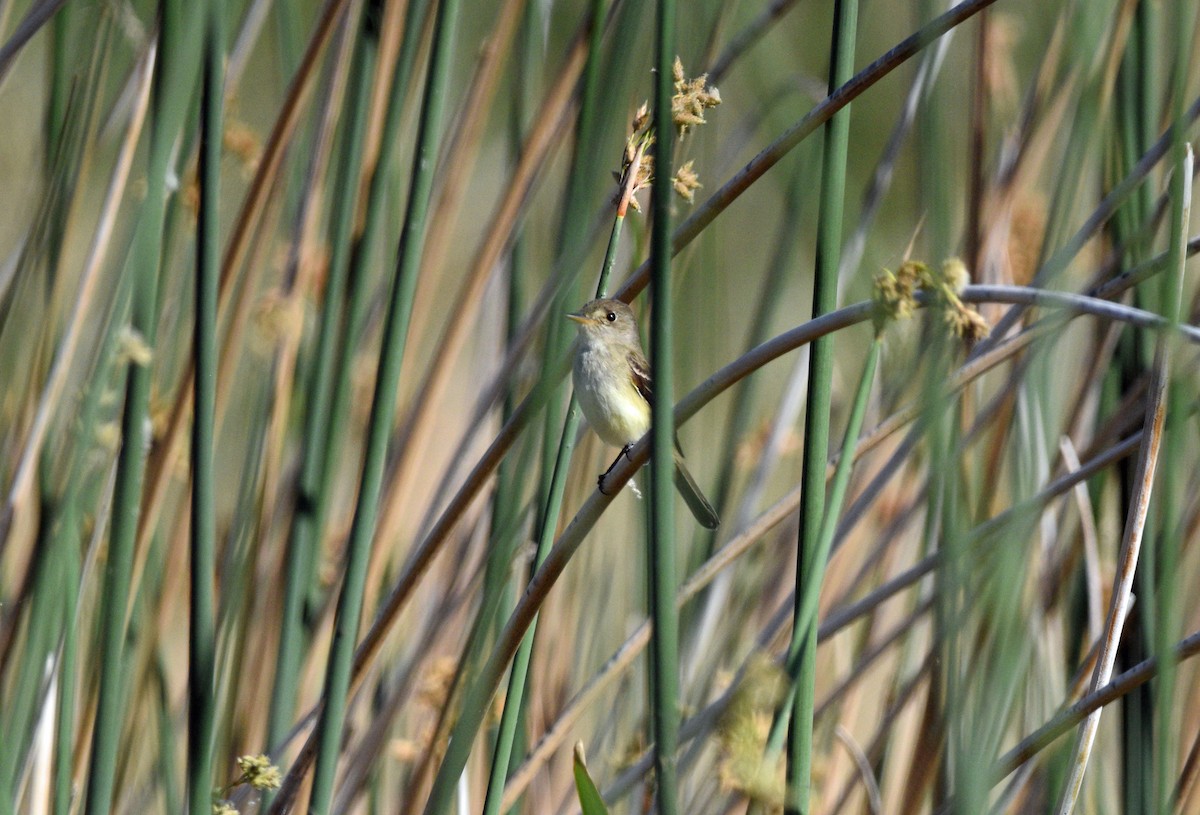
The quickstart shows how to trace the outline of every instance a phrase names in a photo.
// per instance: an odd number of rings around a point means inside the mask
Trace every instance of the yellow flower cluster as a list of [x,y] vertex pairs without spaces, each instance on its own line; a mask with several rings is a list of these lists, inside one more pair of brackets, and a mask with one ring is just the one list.
[[897,271],[884,270],[874,279],[873,300],[876,306],[875,321],[877,332],[886,322],[910,317],[917,305],[916,295],[919,290],[933,295],[936,306],[942,311],[944,321],[953,334],[972,344],[987,336],[989,328],[982,316],[962,302],[959,294],[970,281],[970,274],[959,258],[951,258],[944,262],[941,268],[935,271],[923,262],[910,260],[903,263]]

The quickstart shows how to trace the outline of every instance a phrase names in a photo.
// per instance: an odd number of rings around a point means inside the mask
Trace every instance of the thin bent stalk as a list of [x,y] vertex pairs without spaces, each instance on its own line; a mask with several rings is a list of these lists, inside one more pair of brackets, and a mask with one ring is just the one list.
[[345,577],[338,603],[323,697],[324,707],[318,725],[318,746],[310,810],[325,815],[332,799],[365,584],[376,522],[388,441],[395,410],[395,394],[399,381],[414,290],[421,258],[437,148],[447,88],[459,0],[442,0],[438,8],[433,44],[419,128],[408,203],[380,356],[378,378],[372,403],[361,483],[348,545]]
[[200,138],[200,207],[197,227],[194,338],[195,403],[191,449],[192,474],[191,589],[189,640],[188,717],[188,810],[199,813],[211,808],[213,735],[215,730],[215,632],[214,619],[215,527],[213,443],[217,368],[217,297],[220,259],[219,212],[219,184],[223,126],[224,0],[209,0],[207,5]]

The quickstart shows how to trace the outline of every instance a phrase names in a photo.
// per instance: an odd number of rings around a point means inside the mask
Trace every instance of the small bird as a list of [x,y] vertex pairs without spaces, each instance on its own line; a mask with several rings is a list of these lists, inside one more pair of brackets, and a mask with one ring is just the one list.
[[[649,430],[651,425],[651,377],[633,312],[626,303],[614,299],[598,299],[585,304],[579,311],[566,316],[578,324],[578,336],[573,359],[573,383],[579,403],[588,422],[604,442],[621,448],[622,455]],[[714,529],[720,524],[717,512],[705,497],[686,467],[676,438],[674,481],[677,489],[697,521],[705,528]]]

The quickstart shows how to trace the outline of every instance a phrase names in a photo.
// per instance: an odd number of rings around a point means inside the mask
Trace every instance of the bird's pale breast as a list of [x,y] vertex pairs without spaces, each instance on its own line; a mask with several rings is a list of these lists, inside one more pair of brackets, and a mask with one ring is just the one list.
[[[627,371],[628,363],[625,359],[613,360],[608,349],[599,344],[580,339],[582,344],[575,355],[573,363],[573,380],[577,397],[587,420],[602,440],[611,445],[620,447],[639,440],[649,429],[649,406],[634,387]],[[610,386],[615,372],[620,384],[617,388]],[[596,386],[599,382],[611,383],[607,387]]]

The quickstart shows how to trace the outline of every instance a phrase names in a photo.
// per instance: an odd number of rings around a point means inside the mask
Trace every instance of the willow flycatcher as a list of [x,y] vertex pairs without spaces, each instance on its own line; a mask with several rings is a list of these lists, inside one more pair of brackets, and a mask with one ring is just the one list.
[[[634,314],[628,305],[615,299],[598,299],[585,304],[578,312],[566,315],[578,324],[578,336],[573,359],[573,383],[579,403],[588,422],[603,441],[620,448],[624,455],[651,427],[651,379],[649,366],[642,348]],[[715,529],[719,524],[719,517],[687,469],[676,438],[674,484],[696,519],[704,528]]]

